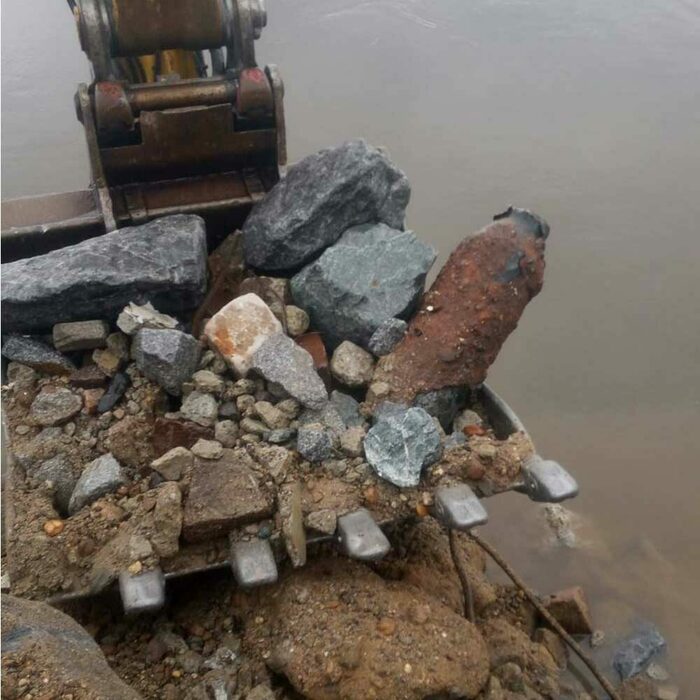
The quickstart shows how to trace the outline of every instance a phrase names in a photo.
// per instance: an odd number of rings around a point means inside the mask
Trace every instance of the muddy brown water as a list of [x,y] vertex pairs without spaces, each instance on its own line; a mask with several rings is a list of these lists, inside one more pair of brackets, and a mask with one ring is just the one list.
[[[279,63],[285,80],[289,146],[292,159],[358,134],[387,147],[414,184],[408,224],[439,249],[441,261],[462,236],[479,228],[511,202],[543,213],[552,226],[544,291],[530,307],[493,368],[490,380],[527,423],[542,454],[563,462],[579,479],[582,495],[569,507],[583,519],[578,550],[549,545],[541,509],[514,495],[488,502],[492,521],[483,532],[540,591],[580,583],[592,598],[596,623],[613,637],[638,618],[653,620],[663,631],[672,653],[663,661],[688,698],[693,697],[700,638],[700,282],[700,6],[696,0],[370,0],[268,0],[269,24],[257,46],[260,61]],[[75,84],[89,76],[66,5],[58,0],[4,0],[2,7],[2,153],[3,197],[84,187],[88,180],[86,157],[72,102]]]

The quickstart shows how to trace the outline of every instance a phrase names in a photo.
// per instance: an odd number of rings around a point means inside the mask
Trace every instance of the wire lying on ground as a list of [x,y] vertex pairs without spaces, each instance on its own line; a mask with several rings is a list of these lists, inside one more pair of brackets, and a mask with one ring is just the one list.
[[[612,700],[621,700],[620,696],[611,684],[600,671],[590,657],[546,609],[535,594],[515,573],[495,549],[474,532],[470,532],[469,536],[477,544],[493,559],[513,582],[525,595],[541,616],[582,661],[586,665],[593,675],[608,694]],[[453,552],[453,556],[461,581],[463,575]],[[450,540],[451,552],[453,545],[453,533],[450,529]]]

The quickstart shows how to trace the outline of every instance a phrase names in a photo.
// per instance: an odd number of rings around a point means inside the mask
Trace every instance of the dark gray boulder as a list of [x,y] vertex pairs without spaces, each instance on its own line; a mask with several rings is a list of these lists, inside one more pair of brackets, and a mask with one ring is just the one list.
[[[39,340],[25,336],[13,335],[7,338],[2,346],[2,353],[7,359],[48,374],[61,375],[71,374],[76,368],[70,360],[53,348]],[[3,324],[5,319],[3,314]]]
[[339,238],[345,230],[356,225],[380,221],[396,228],[403,228],[405,212],[410,196],[410,187],[406,176],[396,168],[382,151],[369,145],[363,140],[357,139],[306,157],[290,168],[287,175],[254,207],[243,228],[244,253],[247,265],[266,271],[293,270],[306,263]]
[[391,318],[380,325],[375,331],[371,337],[368,344],[368,348],[375,356],[379,357],[390,354],[394,348],[403,338],[407,329],[407,323],[403,319]]
[[441,443],[440,436],[433,420],[423,409],[415,408],[403,409],[395,404],[385,405],[386,407],[367,434],[364,444],[366,459],[380,477],[400,487],[410,487],[418,485],[423,468],[435,462],[441,456]]
[[139,370],[147,377],[157,383],[172,395],[180,395],[182,391],[182,384],[192,377],[198,366],[201,348],[195,337],[174,329],[159,329],[143,328],[136,333],[132,351],[132,355]]
[[178,312],[197,306],[203,298],[206,288],[207,271],[206,266],[207,256],[205,226],[200,216],[178,215],[156,220],[140,226],[126,228],[39,256],[2,265],[2,318],[5,331],[29,331],[49,329],[56,323],[99,318],[111,321],[130,302],[142,303],[151,302],[161,311]]
[[413,232],[396,230],[384,224],[375,224],[355,227],[346,231],[337,243],[325,251],[319,259],[307,266],[291,279],[291,288],[295,303],[309,313],[314,328],[322,332],[329,346],[333,348],[345,339],[365,347],[378,327],[392,317],[410,317],[423,290],[426,276],[436,257],[434,249],[418,240]]

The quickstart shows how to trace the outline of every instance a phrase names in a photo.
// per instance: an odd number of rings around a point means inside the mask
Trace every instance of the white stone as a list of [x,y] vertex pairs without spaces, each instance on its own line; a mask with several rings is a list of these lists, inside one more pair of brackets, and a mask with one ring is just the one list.
[[244,377],[250,369],[253,355],[270,336],[283,332],[282,325],[262,299],[255,294],[251,293],[232,300],[211,318],[204,328],[204,334],[209,344],[221,354],[226,361],[238,375]]

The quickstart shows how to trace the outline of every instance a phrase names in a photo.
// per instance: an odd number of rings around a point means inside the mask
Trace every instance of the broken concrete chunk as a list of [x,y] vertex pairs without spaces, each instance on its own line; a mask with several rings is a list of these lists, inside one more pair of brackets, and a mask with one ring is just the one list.
[[170,450],[155,460],[151,464],[151,469],[156,470],[166,481],[178,481],[185,473],[191,469],[194,463],[194,455],[185,447],[179,446]]
[[30,415],[40,426],[55,426],[66,422],[79,413],[83,405],[82,398],[68,389],[48,385],[42,390],[33,401],[30,408]]
[[250,293],[239,297],[230,302],[214,315],[205,326],[204,333],[210,346],[217,350],[239,376],[245,377],[250,369],[253,356],[269,337],[282,332],[282,325],[267,305],[258,295]]
[[26,331],[50,329],[55,323],[95,318],[111,320],[130,302],[141,303],[148,301],[164,312],[178,312],[196,307],[203,299],[207,278],[206,262],[207,257],[204,221],[199,216],[177,215],[154,220],[144,225],[126,228],[42,255],[2,265],[2,316],[5,331]]
[[583,590],[577,586],[553,594],[543,601],[544,606],[566,631],[571,634],[592,634],[593,628],[589,608]]
[[516,328],[519,319],[529,301],[540,291],[543,281],[545,240],[550,228],[538,217],[521,210],[513,211],[471,236],[464,239],[453,252],[430,289],[424,296],[417,312],[410,321],[407,333],[391,354],[380,359],[373,381],[389,384],[391,399],[411,403],[417,394],[448,387],[463,386],[475,387],[484,381],[488,370],[509,334]]
[[287,175],[254,207],[243,228],[244,252],[248,266],[265,270],[292,270],[307,262],[319,252],[336,241],[349,227],[370,222],[380,221],[396,228],[402,228],[406,209],[410,196],[410,187],[406,176],[392,164],[383,152],[370,146],[364,140],[353,140],[334,148],[326,149],[303,159],[289,169]]
[[406,332],[407,326],[406,321],[396,318],[390,318],[377,327],[370,339],[368,343],[368,348],[375,356],[380,357],[389,354],[394,348],[403,338]]
[[330,430],[323,425],[318,423],[310,423],[299,428],[297,436],[297,450],[304,459],[314,463],[319,463],[332,457],[334,452],[333,447],[333,436]]
[[[24,336],[13,335],[8,337],[2,345],[2,354],[8,359],[48,374],[59,375],[69,375],[76,369],[72,362],[48,345],[38,340]],[[3,315],[3,324],[5,323]]]
[[365,347],[378,327],[391,318],[408,316],[412,313],[423,290],[426,275],[437,255],[432,248],[418,240],[413,232],[393,229],[383,224],[375,224],[348,229],[336,244],[326,250],[318,259],[301,270],[291,281],[292,293],[296,304],[306,310],[310,317],[313,327],[322,332],[330,347],[335,347],[345,339]]
[[151,303],[140,305],[131,302],[122,310],[117,319],[116,323],[119,329],[129,336],[134,336],[141,328],[160,329],[177,329],[178,325],[178,321],[174,318],[168,315],[158,312]]
[[297,482],[283,485],[278,492],[278,509],[282,532],[286,550],[292,564],[296,568],[300,567],[305,565],[307,556],[306,547],[306,537],[303,518],[301,494],[301,488]]
[[418,485],[423,468],[437,460],[441,452],[440,436],[431,416],[419,408],[399,409],[395,411],[387,411],[381,415],[366,436],[364,446],[367,460],[379,476],[400,487],[409,487]]
[[98,320],[57,323],[53,328],[52,334],[54,346],[58,351],[65,352],[83,350],[104,347],[110,329],[106,322]]
[[215,398],[209,394],[205,394],[197,391],[192,391],[185,399],[182,404],[180,411],[184,418],[200,425],[205,426],[213,426],[217,422],[218,414],[218,405]]
[[198,365],[201,349],[195,338],[178,330],[166,329],[154,329],[144,328],[137,333],[133,345],[133,357],[138,368],[145,376],[159,384],[169,393],[173,395],[180,395],[182,391],[182,384],[190,378],[196,370]]
[[120,486],[126,483],[126,477],[120,465],[110,452],[89,463],[84,469],[77,483],[70,499],[69,511],[72,516],[85,506],[90,504],[102,496],[115,490]]
[[287,336],[281,332],[266,339],[253,356],[252,367],[267,380],[281,385],[287,392],[291,396],[307,407],[314,409],[320,409],[328,402],[328,396],[327,391],[323,382],[315,370],[313,360],[307,352]]
[[344,385],[350,387],[360,387],[365,386],[371,382],[374,369],[374,359],[372,355],[360,347],[349,341],[343,341],[335,350],[332,356],[330,366],[333,376]]
[[205,393],[210,393],[216,395],[222,395],[224,388],[224,381],[220,376],[209,370],[199,370],[192,375],[192,381],[196,390]]
[[183,537],[190,542],[202,541],[224,535],[234,528],[271,516],[273,511],[273,502],[271,497],[260,488],[256,479],[253,461],[244,450],[224,450],[222,458],[218,460],[197,460],[193,474],[189,492],[185,505],[183,528]]

